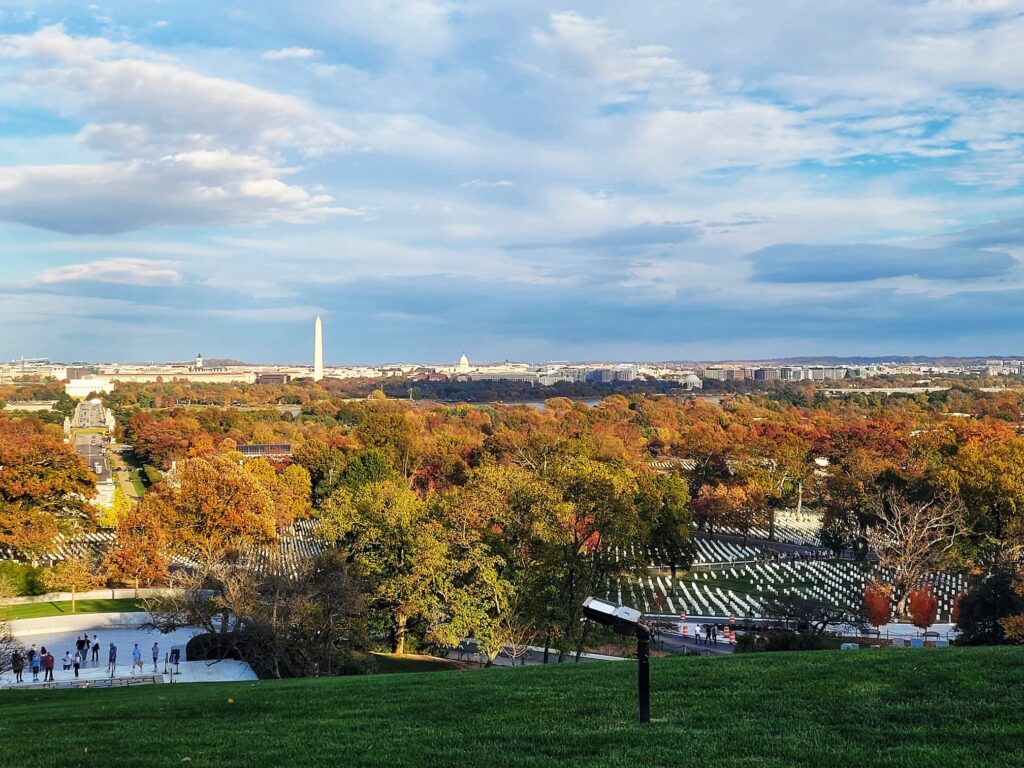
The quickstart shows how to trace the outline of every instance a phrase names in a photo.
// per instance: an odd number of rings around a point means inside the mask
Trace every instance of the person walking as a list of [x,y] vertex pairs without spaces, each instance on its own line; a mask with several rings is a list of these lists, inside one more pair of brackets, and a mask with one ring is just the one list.
[[108,669],[111,677],[114,677],[116,668],[117,654],[117,647],[112,641],[109,645],[108,658]]
[[132,652],[132,664],[131,673],[134,677],[136,666],[139,670],[141,674],[143,670],[142,653],[137,642],[135,643]]
[[159,647],[158,642],[154,642],[152,649],[153,671],[157,673],[157,665],[159,657]]
[[82,635],[84,636],[76,638],[76,654],[81,661],[85,662],[88,645],[87,635]]
[[[62,671],[70,671],[72,664],[72,659],[70,651],[66,651],[65,655],[62,660]],[[80,658],[78,655],[75,656],[76,660]]]
[[718,637],[717,629],[717,625],[712,625],[711,630],[711,636],[713,645],[718,643],[717,635]]
[[79,671],[82,664],[82,660],[80,657],[76,656],[73,660],[74,677],[77,678],[79,677]]
[[100,651],[100,645],[97,637],[94,633],[93,637],[92,652],[92,661],[98,663],[99,659]]
[[25,664],[25,659],[19,651],[15,651],[11,658],[11,664],[15,677],[15,682],[19,683],[23,682],[23,672]]
[[51,682],[54,680],[53,673],[55,662],[54,656],[50,652],[43,649],[44,657],[43,655],[44,682]]

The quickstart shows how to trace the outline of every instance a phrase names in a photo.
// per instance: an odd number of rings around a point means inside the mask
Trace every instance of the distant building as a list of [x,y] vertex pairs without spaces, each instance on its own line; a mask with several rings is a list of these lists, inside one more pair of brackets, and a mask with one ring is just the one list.
[[754,371],[753,379],[760,381],[773,381],[779,379],[779,370],[774,368],[759,368]]
[[691,373],[683,376],[678,380],[682,388],[686,390],[691,390],[702,389],[703,383],[700,377],[695,374]]
[[703,376],[705,380],[724,381],[727,379],[727,369],[720,367],[708,367],[703,370]]
[[269,385],[274,385],[283,386],[291,382],[291,375],[284,373],[262,373],[257,375],[256,380],[256,384]]
[[488,371],[472,373],[459,376],[458,379],[465,381],[509,381],[535,384],[539,383],[539,374],[531,371],[510,370],[508,371]]
[[457,366],[455,372],[459,374],[468,374],[472,369],[467,356],[464,352],[461,356]]
[[244,444],[238,446],[237,449],[241,454],[247,458],[257,458],[261,457],[270,458],[286,458],[292,455],[291,444]]
[[99,394],[104,394],[112,392],[114,388],[114,384],[109,378],[103,377],[87,377],[69,380],[65,385],[65,391],[68,396],[77,399],[83,399],[94,393]]

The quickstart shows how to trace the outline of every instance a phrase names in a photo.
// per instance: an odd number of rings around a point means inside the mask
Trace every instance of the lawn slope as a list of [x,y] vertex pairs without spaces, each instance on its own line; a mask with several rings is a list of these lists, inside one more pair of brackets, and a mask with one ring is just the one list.
[[161,686],[95,691],[0,692],[0,764],[25,767],[69,765],[82,766],[372,766],[414,768],[421,766],[516,766],[546,768],[557,766],[779,766],[1018,766],[1024,764],[1024,650],[1005,648],[767,654],[721,658],[673,658],[652,663],[654,723],[645,728],[634,724],[635,664],[615,663],[275,682]]

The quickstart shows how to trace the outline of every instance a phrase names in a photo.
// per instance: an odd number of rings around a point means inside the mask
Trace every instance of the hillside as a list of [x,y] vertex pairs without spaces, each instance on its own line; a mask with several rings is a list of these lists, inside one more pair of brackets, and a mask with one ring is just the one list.
[[536,766],[813,766],[1019,766],[1024,759],[1024,649],[999,648],[939,651],[767,654],[720,659],[677,658],[656,661],[652,666],[654,724],[643,729],[633,722],[635,665],[626,663],[252,683],[165,686],[115,690],[0,693],[0,733],[4,735],[0,764],[7,766],[309,766]]

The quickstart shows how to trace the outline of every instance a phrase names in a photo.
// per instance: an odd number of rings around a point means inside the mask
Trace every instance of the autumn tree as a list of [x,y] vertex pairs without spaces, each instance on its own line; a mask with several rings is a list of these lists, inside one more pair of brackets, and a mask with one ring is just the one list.
[[92,527],[94,511],[88,501],[96,495],[95,478],[75,451],[60,439],[44,431],[41,423],[28,419],[16,422],[0,417],[0,544],[33,558],[42,556],[52,549],[54,540],[59,533],[71,534],[83,526]]
[[148,508],[138,505],[122,515],[118,521],[116,541],[107,554],[104,563],[104,570],[111,579],[133,583],[137,599],[140,583],[152,584],[167,576],[169,561],[167,550],[167,535],[159,519],[148,512]]
[[963,501],[969,524],[959,544],[967,560],[986,567],[996,566],[1001,562],[1017,562],[1024,551],[1024,437],[995,438],[984,435],[970,439],[961,446],[941,477],[951,492],[958,495]]
[[891,621],[892,615],[892,602],[889,590],[880,583],[873,581],[866,586],[863,597],[865,617],[869,623],[877,629]]
[[265,544],[275,540],[277,518],[273,497],[256,477],[223,456],[190,459],[180,462],[161,484],[148,492],[139,505],[142,515],[158,520],[166,531],[171,548],[192,557],[210,560],[235,557],[254,544]]
[[912,625],[926,631],[936,621],[938,602],[931,589],[927,584],[910,590],[908,597],[908,610]]
[[418,432],[412,416],[401,406],[395,406],[385,403],[380,403],[368,407],[364,417],[355,430],[357,436],[364,447],[380,449],[389,459],[394,467],[404,476],[409,476],[413,472],[418,446]]
[[98,563],[89,554],[77,554],[59,562],[44,572],[43,581],[47,589],[53,592],[71,592],[71,612],[75,613],[78,593],[89,591],[102,585],[103,581]]

